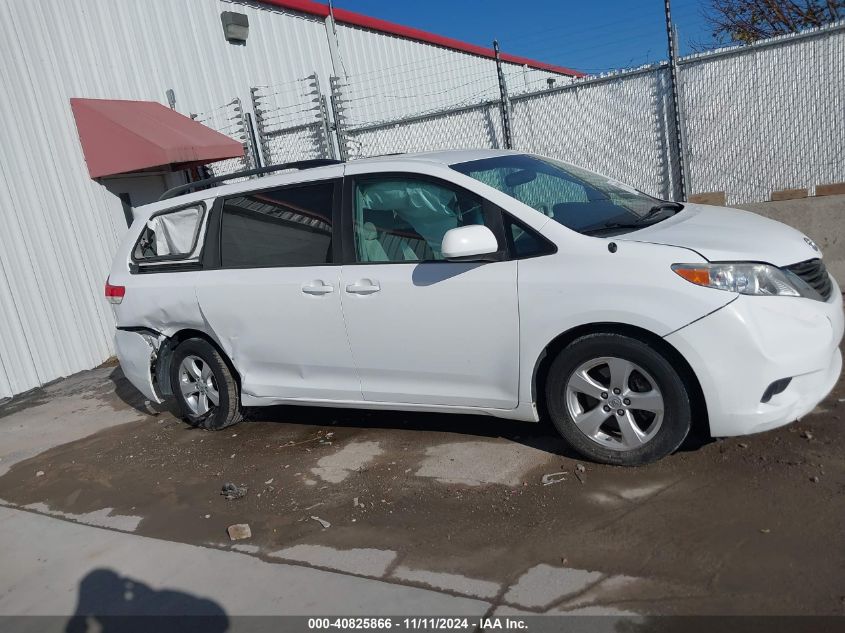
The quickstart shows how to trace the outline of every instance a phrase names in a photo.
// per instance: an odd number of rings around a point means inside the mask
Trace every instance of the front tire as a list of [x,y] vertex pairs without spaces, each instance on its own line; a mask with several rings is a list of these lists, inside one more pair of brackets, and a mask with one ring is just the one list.
[[559,353],[551,365],[546,383],[546,395],[550,416],[556,428],[572,447],[587,458],[600,463],[635,466],[654,462],[674,452],[687,436],[691,425],[691,408],[689,395],[685,383],[670,361],[658,350],[642,340],[618,334],[592,334],[577,339]]
[[231,370],[218,351],[204,339],[194,338],[183,342],[175,349],[171,364],[171,387],[183,418],[191,425],[208,430],[218,430],[234,425],[242,420],[238,386]]

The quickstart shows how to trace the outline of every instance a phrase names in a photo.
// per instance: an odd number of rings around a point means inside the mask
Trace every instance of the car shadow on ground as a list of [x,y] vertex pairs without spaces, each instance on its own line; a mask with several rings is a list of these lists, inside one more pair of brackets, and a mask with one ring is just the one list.
[[111,569],[100,568],[90,572],[80,582],[76,608],[65,629],[65,633],[83,633],[96,630],[102,633],[146,633],[151,630],[160,633],[189,631],[199,633],[222,633],[229,629],[230,621],[223,608],[216,602],[179,591],[166,589],[156,590],[134,579],[120,575]]
[[163,404],[157,404],[150,401],[131,384],[125,376],[118,365],[112,369],[108,376],[113,385],[114,391],[114,395],[126,405],[145,415],[158,415],[162,413],[169,413],[175,417],[181,417],[172,398],[167,398]]
[[[275,406],[248,408],[245,413],[245,421],[281,423],[308,426],[332,426],[354,428],[391,429],[439,433],[454,433],[481,438],[500,438],[563,457],[577,460],[583,458],[566,443],[557,432],[547,414],[541,412],[541,422],[535,423],[507,420],[486,415],[469,415],[461,414],[300,406],[279,405]],[[178,419],[180,415],[173,398],[169,398],[162,404],[151,403],[126,379],[118,365],[109,375],[116,396],[127,405],[146,415],[156,415],[167,413]],[[709,436],[691,432],[678,451],[693,451],[713,441]]]

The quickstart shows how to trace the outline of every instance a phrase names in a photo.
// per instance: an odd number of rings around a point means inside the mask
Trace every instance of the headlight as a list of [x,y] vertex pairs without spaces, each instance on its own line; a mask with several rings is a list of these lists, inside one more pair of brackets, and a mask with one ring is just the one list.
[[715,263],[713,264],[673,264],[672,270],[687,281],[702,286],[748,295],[767,296],[803,296],[800,280],[786,274],[778,268],[767,264],[747,263]]

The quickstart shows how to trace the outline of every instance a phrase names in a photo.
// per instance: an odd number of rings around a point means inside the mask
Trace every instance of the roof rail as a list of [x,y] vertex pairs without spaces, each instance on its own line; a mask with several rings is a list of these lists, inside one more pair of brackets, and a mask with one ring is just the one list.
[[344,161],[333,159],[316,158],[306,160],[296,161],[235,172],[228,174],[200,180],[192,182],[172,188],[166,191],[159,197],[159,201],[165,200],[193,189],[214,184],[235,178],[252,176],[265,174],[288,169],[306,169],[330,165],[340,164]]

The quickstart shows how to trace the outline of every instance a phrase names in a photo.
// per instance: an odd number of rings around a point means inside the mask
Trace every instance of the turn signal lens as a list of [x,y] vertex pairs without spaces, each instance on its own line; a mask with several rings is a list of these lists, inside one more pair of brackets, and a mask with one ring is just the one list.
[[683,278],[692,283],[703,286],[708,286],[710,283],[710,275],[708,269],[694,268],[678,268],[673,270]]

